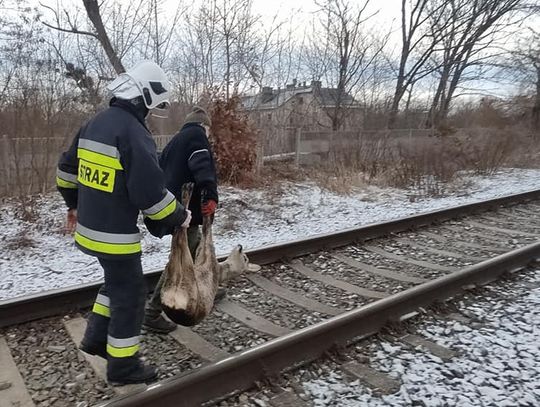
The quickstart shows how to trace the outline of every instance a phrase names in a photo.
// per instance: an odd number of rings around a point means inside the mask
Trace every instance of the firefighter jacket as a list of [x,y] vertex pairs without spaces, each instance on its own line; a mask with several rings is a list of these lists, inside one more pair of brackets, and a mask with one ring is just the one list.
[[156,223],[166,225],[169,231],[182,224],[186,216],[185,209],[165,187],[164,175],[158,164],[155,143],[144,123],[144,115],[130,102],[112,98],[109,108],[99,113],[80,129],[68,150],[61,155],[57,171],[57,186],[69,208],[76,208],[78,221],[75,237],[76,244],[83,252],[103,258],[122,258],[141,255],[140,235],[137,223],[139,212]]
[[201,203],[209,199],[218,202],[217,179],[215,162],[212,153],[204,128],[197,123],[186,123],[166,146],[160,155],[159,162],[165,174],[167,188],[179,199],[181,195],[181,188],[184,183],[194,182],[195,186],[189,207],[192,213],[192,225],[202,225]]

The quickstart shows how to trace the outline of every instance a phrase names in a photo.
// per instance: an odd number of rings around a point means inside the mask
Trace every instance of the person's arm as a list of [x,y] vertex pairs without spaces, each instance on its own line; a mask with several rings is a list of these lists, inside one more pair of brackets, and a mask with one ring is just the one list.
[[199,134],[195,134],[190,141],[188,151],[188,167],[193,175],[196,185],[201,189],[202,199],[202,212],[204,216],[208,216],[213,215],[217,207],[218,200],[217,179],[215,165],[210,146],[207,138],[202,129]]
[[56,177],[56,182],[57,188],[64,200],[68,209],[66,224],[66,231],[72,233],[75,229],[77,222],[78,185],[77,179],[78,167],[77,150],[80,132],[80,129],[75,136],[68,150],[62,153],[57,166]]
[[68,209],[77,209],[78,193],[78,184],[77,179],[78,167],[77,150],[79,139],[80,129],[74,138],[68,150],[62,153],[58,163],[56,175],[56,182],[57,188],[63,197]]
[[129,197],[132,203],[140,209],[144,215],[144,221],[150,233],[158,237],[173,233],[176,227],[188,227],[191,216],[190,212],[179,203],[172,193],[165,188],[164,175],[158,164],[155,143],[148,134],[142,130],[130,135],[125,146],[121,148],[121,160],[125,171],[126,181]]

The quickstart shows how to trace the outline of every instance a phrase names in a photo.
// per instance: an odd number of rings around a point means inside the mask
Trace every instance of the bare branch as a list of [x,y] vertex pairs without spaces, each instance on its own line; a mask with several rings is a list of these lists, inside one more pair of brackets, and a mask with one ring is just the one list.
[[85,35],[90,36],[94,38],[99,39],[98,35],[94,33],[79,30],[74,28],[70,28],[68,29],[54,26],[49,24],[45,22],[42,22],[42,24],[49,28],[59,31],[64,32],[82,35]]

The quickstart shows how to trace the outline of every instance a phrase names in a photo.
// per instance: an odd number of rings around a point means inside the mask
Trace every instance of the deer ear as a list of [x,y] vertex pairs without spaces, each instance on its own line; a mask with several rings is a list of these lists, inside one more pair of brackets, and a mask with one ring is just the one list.
[[257,272],[261,270],[261,266],[257,265],[258,264],[249,263],[248,266],[248,271],[251,272]]

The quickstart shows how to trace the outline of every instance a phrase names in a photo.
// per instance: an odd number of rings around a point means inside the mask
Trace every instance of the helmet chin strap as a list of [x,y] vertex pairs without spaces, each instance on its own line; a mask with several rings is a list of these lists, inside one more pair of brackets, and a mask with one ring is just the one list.
[[169,118],[168,111],[167,111],[163,109],[154,109],[150,110],[150,115],[153,117],[161,119],[167,119]]
[[145,105],[143,101],[142,96],[137,96],[137,97],[130,99],[129,102],[130,103],[134,106],[138,113],[138,114],[142,115],[142,117],[146,119],[148,116],[149,110]]

